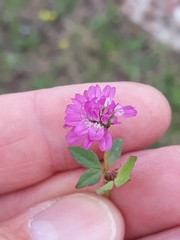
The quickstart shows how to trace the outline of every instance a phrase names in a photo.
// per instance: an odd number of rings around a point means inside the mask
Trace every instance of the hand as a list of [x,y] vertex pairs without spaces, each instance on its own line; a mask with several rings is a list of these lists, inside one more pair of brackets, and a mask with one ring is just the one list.
[[[111,191],[111,201],[93,194],[94,190],[101,185],[77,191],[74,187],[80,175],[83,171],[71,157],[67,149],[68,146],[65,137],[67,130],[63,129],[65,108],[76,92],[82,93],[84,89],[88,88],[89,84],[70,86],[65,86],[52,89],[0,96],[0,222],[0,239],[20,240],[25,239],[41,240],[78,239],[108,240],[135,239],[141,238],[146,240],[159,239],[170,239],[180,237],[180,216],[180,206],[179,202],[180,192],[180,156],[180,146],[174,146],[151,150],[141,150],[152,144],[163,135],[169,125],[171,116],[169,105],[161,93],[149,86],[133,83],[122,82],[110,84],[117,88],[116,100],[123,104],[130,104],[137,108],[138,114],[136,118],[123,120],[123,124],[111,127],[111,131],[114,138],[123,137],[123,147],[124,153],[120,161],[127,160],[127,156],[134,155],[139,156],[132,174],[132,180],[120,188]],[[93,149],[99,154],[98,149]]]

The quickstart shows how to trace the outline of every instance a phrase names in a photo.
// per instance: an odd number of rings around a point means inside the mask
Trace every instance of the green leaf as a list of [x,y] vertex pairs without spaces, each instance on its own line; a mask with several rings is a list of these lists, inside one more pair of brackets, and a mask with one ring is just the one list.
[[102,171],[97,169],[90,169],[88,170],[82,174],[78,182],[75,187],[78,188],[76,189],[82,188],[86,186],[91,186],[97,183],[97,181],[98,183],[100,179],[102,174]]
[[96,154],[92,151],[90,150],[85,150],[84,148],[75,146],[71,146],[68,148],[72,156],[76,161],[77,162],[81,165],[86,168],[101,169],[101,165]]
[[130,175],[133,168],[136,160],[138,158],[135,156],[130,156],[130,157],[123,167],[122,168],[115,179],[114,182],[116,186],[117,187],[118,187],[124,184],[128,181],[130,180]]
[[122,151],[122,138],[117,138],[119,139],[115,139],[113,142],[111,150],[108,151],[109,159],[109,164],[110,166],[115,163],[120,156]]
[[106,191],[111,190],[113,187],[113,181],[111,181],[105,184],[105,185],[98,189],[96,191],[97,194],[101,194],[105,192]]

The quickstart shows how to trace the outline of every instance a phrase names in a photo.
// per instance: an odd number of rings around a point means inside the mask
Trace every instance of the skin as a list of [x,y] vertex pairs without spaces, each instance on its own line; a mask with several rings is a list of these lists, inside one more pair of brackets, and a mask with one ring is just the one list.
[[[81,93],[91,85],[89,84],[81,84],[83,85],[66,86],[43,90],[0,96],[0,171],[0,235],[4,240],[8,235],[8,231],[13,233],[15,237],[10,239],[21,239],[19,235],[15,236],[24,221],[23,213],[33,206],[38,210],[38,204],[48,200],[77,192],[74,186],[83,170],[70,156],[66,139],[67,129],[63,129],[65,110],[75,93]],[[180,221],[180,188],[179,184],[180,170],[180,163],[179,159],[180,151],[180,146],[170,146],[158,149],[148,150],[143,150],[158,140],[166,132],[171,120],[171,111],[168,103],[164,96],[155,89],[149,86],[135,83],[121,82],[109,84],[117,88],[115,102],[119,102],[123,105],[133,105],[139,113],[135,118],[121,119],[122,124],[111,127],[112,138],[123,137],[123,153],[121,160],[117,162],[116,167],[124,163],[131,154],[138,157],[132,176],[132,180],[120,188],[111,190],[111,202],[101,197],[100,198],[107,202],[114,213],[114,217],[122,213],[125,229],[124,237],[119,239],[163,239],[167,236],[176,237],[180,235],[179,225]],[[102,184],[80,190],[79,192],[90,194]],[[95,143],[92,148],[98,155],[101,160],[102,156]],[[22,239],[26,239],[26,230],[21,231]],[[101,87],[106,86],[102,82]]]

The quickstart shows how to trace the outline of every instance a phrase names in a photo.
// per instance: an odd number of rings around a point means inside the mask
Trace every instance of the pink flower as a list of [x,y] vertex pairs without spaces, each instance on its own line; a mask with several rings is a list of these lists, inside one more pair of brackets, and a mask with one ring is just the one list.
[[102,91],[98,84],[95,86],[90,86],[89,89],[84,91],[83,95],[77,94],[75,96],[72,100],[74,104],[69,104],[66,109],[65,123],[64,127],[66,128],[70,127],[72,128],[66,136],[67,141],[70,145],[74,145],[83,142],[82,147],[88,150],[92,144],[95,140],[98,141],[98,144],[101,151],[110,150],[112,146],[112,137],[108,130],[110,126],[115,124],[119,124],[117,117],[131,117],[136,116],[137,112],[133,107],[129,106],[122,106],[118,103],[116,104],[113,100],[116,91],[115,87],[110,87],[108,84]]

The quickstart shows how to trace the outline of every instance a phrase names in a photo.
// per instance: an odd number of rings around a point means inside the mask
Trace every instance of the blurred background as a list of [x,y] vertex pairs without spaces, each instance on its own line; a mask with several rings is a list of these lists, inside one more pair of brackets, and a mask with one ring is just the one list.
[[153,147],[157,147],[172,144],[180,144],[180,0],[129,0],[125,1],[119,0],[18,0],[0,0],[0,94],[32,90],[62,85],[90,82],[119,81],[133,81],[151,85],[158,89],[166,96],[170,103],[173,113],[173,118],[171,126],[165,136],[158,141]]

